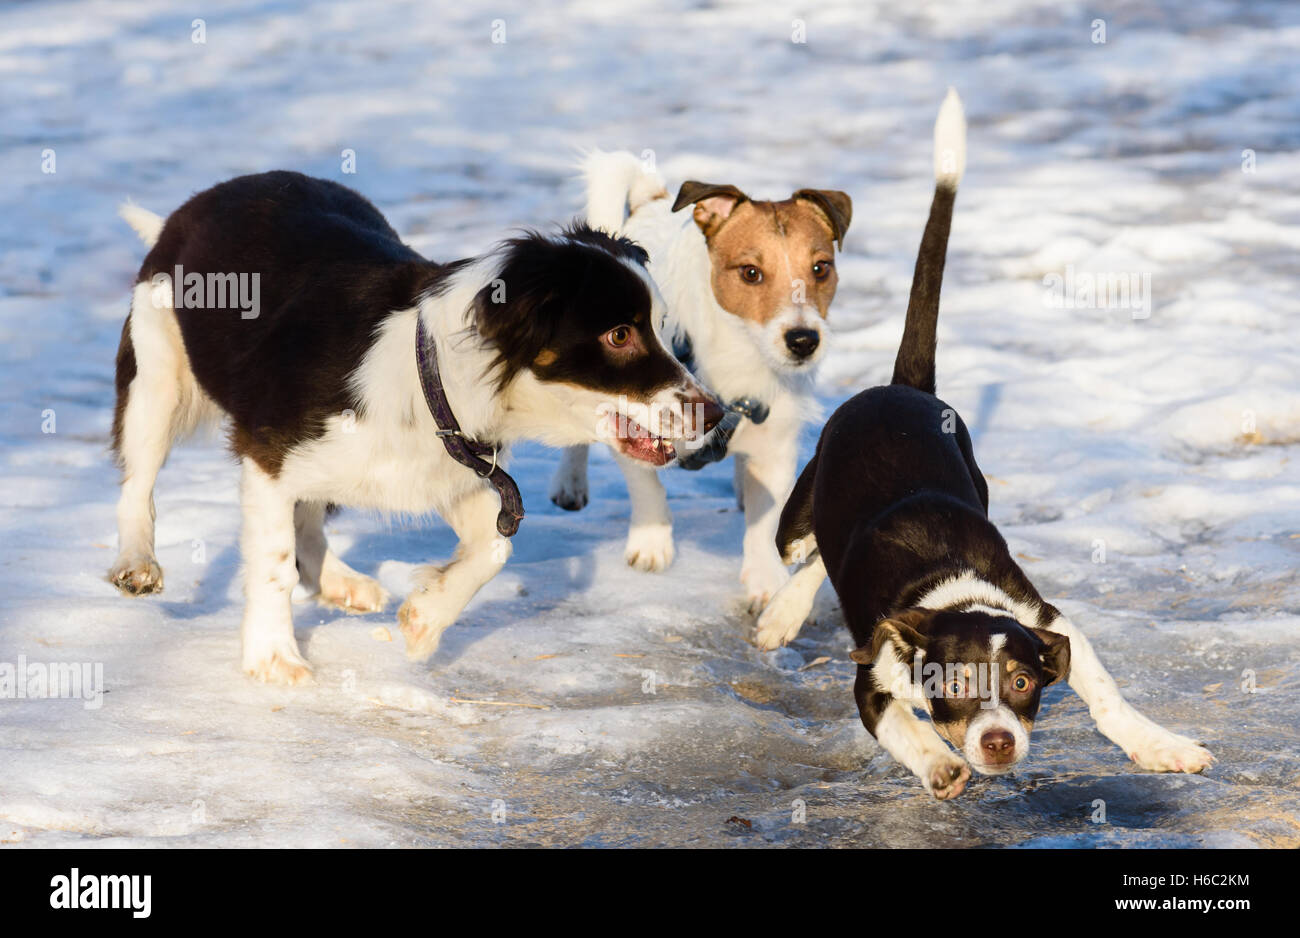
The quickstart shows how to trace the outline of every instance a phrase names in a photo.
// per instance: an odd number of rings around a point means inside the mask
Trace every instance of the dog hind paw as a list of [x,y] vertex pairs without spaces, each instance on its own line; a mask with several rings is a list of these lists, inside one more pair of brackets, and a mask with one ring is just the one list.
[[135,557],[133,558],[120,558],[109,571],[108,578],[110,583],[126,595],[137,596],[158,593],[163,590],[163,572],[154,557]]
[[589,500],[588,485],[586,480],[557,475],[552,481],[551,489],[549,493],[550,500],[559,507],[568,511],[578,511],[587,505]]
[[382,611],[389,601],[389,595],[377,581],[370,577],[351,571],[346,574],[323,575],[321,579],[320,599],[324,602],[350,613],[362,614]]
[[770,563],[746,565],[742,568],[741,581],[745,588],[748,610],[751,615],[759,615],[790,577],[789,573],[774,554]]
[[1139,746],[1129,751],[1129,758],[1142,768],[1149,771],[1168,772],[1198,773],[1209,767],[1215,760],[1210,751],[1192,739],[1171,732],[1145,741]]
[[756,644],[761,650],[771,651],[789,643],[798,635],[806,621],[806,610],[800,602],[794,600],[778,591],[762,611],[757,621]]

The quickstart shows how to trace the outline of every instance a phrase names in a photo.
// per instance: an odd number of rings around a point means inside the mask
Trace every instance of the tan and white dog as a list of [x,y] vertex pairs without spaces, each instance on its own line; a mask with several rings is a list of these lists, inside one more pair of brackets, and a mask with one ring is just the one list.
[[[741,419],[730,440],[737,500],[746,514],[741,577],[751,611],[757,612],[789,577],[774,544],[780,508],[794,483],[799,427],[821,416],[812,391],[813,370],[828,343],[827,314],[838,283],[834,254],[851,221],[851,198],[840,191],[801,189],[783,201],[754,201],[734,186],[685,181],[671,204],[663,179],[631,153],[596,152],[584,160],[588,224],[631,239],[649,251],[651,273],[665,299],[666,316],[655,325],[666,343],[692,348],[695,375],[727,406],[739,400],[760,405],[766,419]],[[670,566],[674,556],[671,518],[663,485],[655,470],[616,454],[633,503],[625,556],[631,567],[658,572]],[[551,501],[573,511],[588,503],[587,446],[568,448],[551,484]]]

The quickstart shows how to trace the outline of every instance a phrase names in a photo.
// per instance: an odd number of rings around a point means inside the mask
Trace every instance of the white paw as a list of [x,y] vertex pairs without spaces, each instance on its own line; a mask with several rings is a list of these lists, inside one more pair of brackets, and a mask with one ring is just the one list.
[[262,649],[255,651],[245,651],[243,658],[243,668],[246,673],[262,682],[287,686],[298,686],[312,682],[312,669],[292,645],[272,650]]
[[1125,747],[1131,760],[1144,769],[1151,771],[1197,773],[1202,771],[1215,761],[1213,755],[1206,748],[1189,738],[1157,727],[1134,747]]
[[320,588],[320,599],[329,604],[340,608],[350,613],[368,613],[381,611],[387,604],[390,595],[372,578],[350,570],[345,573],[337,572],[322,573]]
[[930,763],[923,779],[927,789],[936,800],[947,800],[955,798],[962,793],[971,776],[970,768],[964,760],[954,754],[949,753],[934,758]]
[[552,478],[549,496],[552,502],[565,510],[577,511],[588,504],[588,481],[585,474],[579,475],[568,471],[562,465]]
[[452,623],[436,609],[436,591],[420,591],[408,598],[399,609],[398,616],[399,628],[406,641],[406,653],[409,660],[420,661],[428,659],[438,648],[441,636]]
[[656,525],[637,525],[630,529],[625,550],[625,559],[629,566],[645,572],[659,572],[665,570],[672,564],[675,554],[671,525]]
[[808,611],[806,597],[802,595],[792,595],[792,590],[778,590],[763,610],[758,619],[756,641],[759,648],[766,651],[773,650],[792,641],[798,634],[805,623]]
[[770,558],[765,555],[763,560],[757,562],[747,561],[742,568],[741,581],[745,588],[749,614],[757,614],[767,605],[770,600],[790,578],[788,571],[773,551]]
[[163,588],[163,573],[155,558],[151,556],[129,556],[123,555],[118,558],[108,574],[109,582],[125,594],[135,596],[161,592]]

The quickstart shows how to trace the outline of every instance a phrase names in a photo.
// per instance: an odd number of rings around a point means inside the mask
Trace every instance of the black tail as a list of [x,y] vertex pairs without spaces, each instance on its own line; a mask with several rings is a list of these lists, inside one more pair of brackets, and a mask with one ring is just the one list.
[[936,185],[929,217],[922,238],[915,267],[902,341],[897,355],[891,383],[905,385],[933,394],[936,389],[935,370],[936,332],[941,288],[954,201],[958,182],[964,169],[965,149],[965,123],[959,98],[950,90],[935,125],[935,159]]

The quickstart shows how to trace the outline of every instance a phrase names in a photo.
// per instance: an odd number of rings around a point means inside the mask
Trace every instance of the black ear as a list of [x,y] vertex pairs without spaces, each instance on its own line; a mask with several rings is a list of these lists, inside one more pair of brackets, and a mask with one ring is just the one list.
[[836,190],[801,189],[794,193],[793,198],[806,200],[815,204],[826,216],[839,249],[843,251],[843,240],[852,218],[852,200],[846,193]]
[[1044,678],[1043,687],[1064,679],[1068,679],[1070,671],[1071,659],[1070,645],[1068,637],[1045,629],[1029,629],[1030,633],[1039,639],[1042,644],[1040,652]]
[[696,224],[707,237],[711,237],[741,202],[748,201],[748,196],[736,187],[729,184],[711,184],[692,180],[683,182],[672,208],[675,213],[689,204],[695,204],[693,215]]
[[562,284],[581,282],[581,272],[573,269],[576,262],[585,261],[580,248],[569,247],[531,232],[524,236],[506,241],[501,246],[502,263],[495,277],[476,294],[473,304],[475,330],[497,351],[491,367],[499,391],[533,362],[552,341],[555,329],[556,309],[564,300],[558,293]]
[[895,616],[881,620],[876,625],[869,643],[850,652],[850,658],[859,664],[872,664],[887,641],[892,644],[899,659],[909,663],[918,651],[923,651],[928,643],[928,637],[921,629],[929,615],[924,610],[909,609]]

